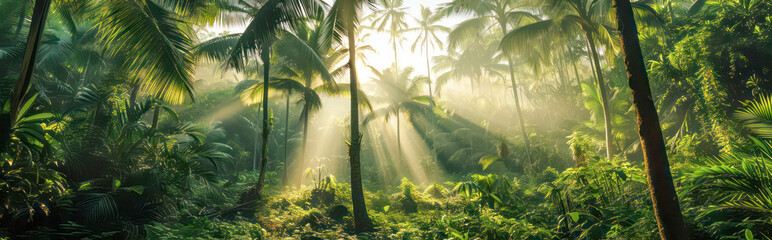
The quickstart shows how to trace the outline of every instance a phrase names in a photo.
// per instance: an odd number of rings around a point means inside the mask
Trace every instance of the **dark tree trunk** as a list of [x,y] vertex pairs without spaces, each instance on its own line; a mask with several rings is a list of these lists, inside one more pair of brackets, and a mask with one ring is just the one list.
[[645,161],[646,169],[655,215],[658,225],[661,238],[666,240],[683,239],[688,239],[688,233],[684,225],[683,219],[668,162],[667,154],[655,105],[652,99],[646,68],[640,47],[637,29],[631,5],[629,0],[614,0],[617,10],[616,14],[618,23],[629,84],[632,91],[633,105],[636,110],[638,128]]
[[262,133],[261,152],[260,171],[258,181],[256,186],[256,195],[259,196],[262,194],[262,189],[264,185],[266,168],[268,160],[267,153],[268,138],[270,133],[268,107],[268,96],[270,77],[270,61],[271,41],[267,41],[263,47],[262,55],[264,70],[263,96],[262,103],[263,108],[262,117]]
[[609,106],[607,94],[605,81],[603,75],[600,65],[599,59],[599,55],[595,46],[594,39],[592,33],[588,29],[586,33],[588,44],[592,58],[591,60],[594,66],[596,74],[597,80],[598,90],[601,96],[601,100],[603,109],[604,122],[605,128],[606,151],[607,159],[611,159],[613,156],[615,151],[614,149],[612,131],[612,126]]
[[20,10],[20,14],[15,33],[15,37],[19,38],[18,37],[21,33],[22,27],[23,29],[24,20],[26,16],[26,12],[28,1],[26,0],[21,0],[23,1],[22,6]]
[[35,60],[39,44],[45,28],[45,23],[50,5],[52,0],[37,0],[34,7],[32,21],[27,40],[25,55],[19,77],[16,83],[11,100],[11,108],[9,114],[0,114],[0,150],[4,149],[10,140],[10,131],[18,114],[26,96],[35,67]]
[[349,21],[346,26],[347,30],[349,49],[350,84],[351,110],[351,127],[351,138],[349,147],[349,151],[351,176],[351,188],[354,222],[354,226],[357,232],[369,231],[373,227],[367,212],[362,182],[360,156],[360,151],[362,136],[359,130],[358,92],[358,87],[356,65],[356,32],[353,25],[353,21]]
[[283,186],[287,184],[287,174],[288,152],[288,144],[289,122],[289,107],[291,91],[288,91],[287,94],[285,110],[285,116],[284,114],[285,119],[284,136],[284,157],[283,168],[282,183]]

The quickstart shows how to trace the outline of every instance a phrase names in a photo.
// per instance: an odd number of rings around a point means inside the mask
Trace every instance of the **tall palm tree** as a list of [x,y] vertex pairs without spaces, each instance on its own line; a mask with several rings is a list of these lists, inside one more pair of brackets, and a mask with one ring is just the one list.
[[[486,29],[491,26],[498,27],[502,35],[507,33],[512,27],[516,27],[523,23],[537,19],[534,15],[529,12],[519,10],[519,1],[513,0],[483,0],[479,1],[455,0],[444,5],[443,10],[445,15],[458,14],[471,14],[476,17],[462,22],[449,36],[449,48],[455,47],[457,41],[454,39],[459,39],[469,37],[473,34]],[[532,162],[530,151],[530,144],[523,117],[518,90],[518,86],[515,77],[515,67],[511,54],[505,53],[505,57],[507,61],[510,81],[512,85],[516,111],[519,120],[521,132],[524,142],[526,150],[526,156],[529,162]]]
[[[259,10],[252,15],[252,19],[245,30],[235,42],[228,55],[225,65],[242,71],[251,57],[259,55],[263,65],[263,85],[266,89],[270,87],[272,46],[276,40],[278,32],[283,28],[300,26],[304,24],[307,17],[315,14],[318,7],[325,4],[317,0],[269,0],[259,6]],[[262,103],[263,107],[262,135],[260,173],[257,184],[243,195],[240,201],[243,205],[261,198],[267,162],[267,140],[270,134],[268,108],[268,91],[263,91]]]
[[616,8],[616,15],[628,78],[632,92],[633,105],[636,111],[641,146],[643,150],[647,174],[655,215],[659,228],[661,239],[688,239],[688,233],[684,226],[683,218],[674,186],[667,157],[667,153],[657,112],[651,93],[648,76],[639,41],[637,28],[630,0],[614,0]]
[[[607,48],[605,52],[609,56],[615,52],[614,38],[617,31],[609,26],[609,18],[607,17],[611,10],[611,0],[546,0],[540,5],[554,17],[525,25],[518,28],[507,34],[502,41],[501,47],[506,52],[526,51],[534,46],[542,46],[553,40],[558,39],[566,40],[575,38],[577,33],[582,33],[587,43],[591,66],[596,77],[596,86],[599,90],[603,104],[606,145],[606,154],[609,159],[614,155],[615,151],[613,141],[613,129],[609,108],[606,82],[600,64],[600,57],[596,43],[603,43]],[[638,18],[652,25],[660,20],[655,11],[644,2],[634,4]]]
[[351,139],[349,142],[349,152],[351,175],[351,188],[353,211],[354,225],[357,232],[366,231],[372,229],[372,224],[367,213],[362,182],[361,166],[360,155],[362,135],[359,130],[359,124],[358,81],[356,61],[357,57],[357,34],[359,27],[360,17],[365,7],[374,8],[374,0],[336,0],[333,5],[328,16],[325,20],[325,33],[324,41],[334,41],[339,43],[343,43],[343,36],[347,36],[348,52],[349,59],[348,63],[350,82],[350,88],[351,102],[350,106],[351,112],[350,118],[351,122]]
[[394,68],[399,70],[398,63],[398,55],[397,46],[401,40],[401,35],[404,30],[408,28],[406,20],[407,13],[406,12],[407,8],[403,6],[405,2],[402,0],[379,0],[379,5],[384,8],[374,12],[371,16],[375,19],[372,20],[372,27],[380,32],[384,32],[388,31],[393,50],[394,58]]
[[397,127],[397,134],[398,158],[401,162],[403,156],[402,152],[401,135],[400,118],[402,108],[407,106],[421,98],[420,92],[421,92],[425,83],[427,83],[427,78],[423,77],[418,77],[412,78],[413,68],[408,67],[398,71],[392,68],[387,69],[382,72],[375,71],[376,76],[373,80],[380,88],[387,103],[385,107],[374,111],[365,117],[363,124],[367,124],[371,120],[376,117],[383,117],[387,118],[393,115],[396,119]]
[[433,13],[431,9],[427,8],[422,5],[421,8],[421,19],[413,17],[414,19],[419,25],[418,27],[409,29],[408,31],[415,31],[419,33],[411,48],[411,51],[415,51],[416,47],[420,45],[421,49],[425,51],[428,83],[428,92],[430,97],[433,97],[432,88],[431,70],[429,51],[430,48],[434,48],[438,46],[442,47],[442,42],[437,35],[439,33],[447,33],[451,30],[449,28],[437,23],[445,16]]

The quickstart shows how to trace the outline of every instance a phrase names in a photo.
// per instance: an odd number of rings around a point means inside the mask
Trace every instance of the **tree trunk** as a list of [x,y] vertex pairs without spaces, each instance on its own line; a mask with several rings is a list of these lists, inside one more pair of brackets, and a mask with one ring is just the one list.
[[286,185],[287,181],[287,173],[288,151],[288,146],[289,120],[289,107],[291,91],[288,91],[287,94],[285,112],[284,118],[285,116],[284,138],[284,156],[282,182],[282,186]]
[[569,46],[566,47],[570,56],[569,60],[572,62],[574,72],[578,90],[580,95],[581,95],[582,91],[581,81],[580,78],[576,64],[576,59],[573,58],[574,55],[573,52]]
[[351,138],[349,147],[349,151],[351,176],[351,188],[353,211],[354,223],[355,231],[360,232],[367,231],[373,228],[367,212],[362,182],[360,160],[361,135],[359,131],[358,93],[358,87],[356,65],[356,44],[355,31],[352,20],[349,20],[346,25],[348,38],[349,50],[350,81],[351,113],[350,120],[351,118]]
[[259,197],[262,193],[262,189],[264,185],[266,168],[268,160],[267,153],[268,138],[270,133],[269,125],[268,102],[268,95],[270,79],[270,54],[272,41],[269,40],[265,42],[261,53],[263,61],[264,71],[263,96],[262,103],[263,108],[262,117],[262,131],[261,154],[260,172],[256,188],[256,195]]
[[403,164],[402,158],[403,156],[401,141],[401,137],[400,118],[400,110],[398,107],[397,112],[397,113],[395,117],[397,122],[397,133],[398,153],[398,160],[400,164]]
[[[425,43],[426,61],[427,73],[428,83],[428,87],[429,97],[432,98],[433,98],[432,87],[431,70],[430,61],[428,41],[425,38],[424,43]],[[428,35],[426,35],[427,37],[428,39]]]
[[[260,143],[260,138],[259,129],[257,129],[257,126],[253,126],[255,131],[254,133],[255,135],[254,139],[253,152],[252,166],[251,169],[253,171],[257,170],[258,156],[258,150]],[[257,106],[257,117],[259,118],[261,111],[261,106]]]
[[640,47],[637,29],[631,5],[629,0],[615,0],[617,21],[621,39],[625,63],[630,87],[632,91],[633,105],[636,110],[638,129],[644,156],[650,192],[661,238],[665,240],[682,239],[688,239],[688,233],[685,228],[667,157],[667,154],[655,105],[652,99],[646,68]]
[[600,95],[601,95],[601,101],[603,109],[604,122],[605,128],[606,151],[607,159],[611,160],[615,151],[613,143],[612,128],[608,99],[606,90],[606,86],[602,71],[600,67],[599,58],[595,45],[593,37],[592,32],[586,30],[586,35],[592,58],[594,64],[594,68],[597,75],[597,83]]
[[[529,163],[533,163],[530,151],[530,144],[529,137],[525,128],[524,119],[522,114],[517,84],[516,82],[514,70],[514,64],[511,56],[507,55],[508,65],[510,75],[510,79],[512,86],[516,112],[519,122],[522,137],[524,141],[526,153],[526,158]],[[507,32],[506,23],[500,23],[502,31],[505,35]]]
[[20,10],[19,18],[14,36],[17,38],[21,33],[22,27],[23,29],[24,20],[26,16],[26,10],[28,2],[27,0],[21,0],[23,1],[22,6]]
[[153,145],[152,147],[153,151],[152,156],[157,159],[158,153],[158,149],[159,141],[157,132],[158,128],[159,121],[160,115],[160,102],[157,102],[155,107],[154,110],[151,128]]
[[33,12],[32,21],[27,40],[25,55],[19,77],[16,83],[11,100],[11,108],[8,114],[0,114],[0,150],[4,149],[10,141],[10,132],[15,120],[19,114],[20,108],[23,103],[30,85],[31,78],[34,72],[35,64],[35,60],[39,44],[45,28],[45,24],[50,6],[52,0],[36,0]]

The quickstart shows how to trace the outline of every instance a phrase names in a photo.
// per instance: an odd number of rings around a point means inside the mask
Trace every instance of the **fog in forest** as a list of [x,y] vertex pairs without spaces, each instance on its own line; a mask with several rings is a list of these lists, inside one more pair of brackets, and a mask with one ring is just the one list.
[[0,117],[0,239],[640,239],[770,239],[772,233],[772,94],[772,2],[759,0],[445,0],[0,0],[0,97],[5,102]]

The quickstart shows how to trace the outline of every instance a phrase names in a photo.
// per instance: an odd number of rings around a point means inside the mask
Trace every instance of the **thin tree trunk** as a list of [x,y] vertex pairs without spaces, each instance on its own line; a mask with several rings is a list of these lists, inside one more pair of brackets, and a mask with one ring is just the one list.
[[138,96],[140,87],[140,83],[136,82],[131,85],[132,87],[129,98],[129,103],[132,108],[134,108],[137,104],[136,105],[136,100]]
[[20,108],[23,103],[30,85],[31,78],[34,72],[35,64],[35,60],[39,44],[45,28],[45,24],[50,6],[52,0],[36,0],[33,12],[32,21],[27,40],[25,55],[19,77],[16,83],[11,101],[11,108],[8,114],[0,114],[0,150],[4,149],[10,141],[10,132],[15,120],[19,114]]
[[397,45],[396,41],[398,40],[394,37],[392,38],[393,44],[394,60],[394,64],[395,72],[397,75],[398,76],[399,69],[398,64],[398,60]]
[[[307,102],[304,101],[306,105],[304,106],[303,111],[305,117],[302,119],[303,123],[302,141],[300,149],[301,153],[299,158],[295,158],[300,160],[300,163],[305,164],[306,155],[306,151],[308,136],[308,129],[310,114],[310,109],[307,108]],[[309,77],[310,73],[305,73],[306,78],[305,83],[305,87],[311,88],[312,79]],[[307,93],[303,93],[304,100],[310,98]],[[302,185],[302,181],[297,183]]]
[[286,101],[285,113],[284,117],[285,117],[284,139],[284,156],[282,182],[282,186],[286,185],[287,181],[287,173],[288,151],[288,146],[289,120],[289,107],[291,91],[288,91]]
[[21,0],[23,1],[22,6],[20,10],[19,18],[14,36],[15,36],[16,39],[21,33],[22,28],[24,23],[24,20],[26,16],[26,10],[28,2],[27,0]]
[[606,151],[607,159],[611,159],[615,151],[613,141],[611,120],[609,106],[605,83],[602,71],[600,67],[599,58],[595,45],[593,37],[592,32],[588,31],[586,33],[588,44],[594,65],[595,71],[597,75],[597,83],[601,99],[603,109],[604,121],[605,125]]
[[263,99],[262,103],[263,107],[262,118],[262,132],[261,155],[260,172],[256,188],[256,193],[258,197],[262,194],[262,189],[264,184],[266,168],[268,160],[267,153],[268,138],[270,134],[268,108],[268,94],[270,78],[270,54],[272,41],[265,42],[263,48],[262,56],[264,67]]
[[398,106],[396,117],[397,125],[397,132],[398,152],[398,159],[400,164],[403,164],[402,158],[403,156],[401,141],[401,137],[400,120],[400,110]]
[[[508,65],[510,75],[510,79],[512,86],[516,112],[519,122],[521,133],[525,144],[526,156],[528,163],[533,163],[530,151],[530,143],[529,138],[527,132],[525,128],[524,120],[521,108],[517,85],[515,77],[514,68],[514,64],[511,56],[507,55]],[[500,23],[502,31],[505,35],[507,32],[506,23]]]
[[[430,98],[433,98],[432,87],[431,70],[430,61],[428,41],[425,38],[424,43],[425,43],[426,61],[427,70],[428,84],[428,89]],[[427,37],[428,39],[428,35],[426,35]]]
[[[256,171],[258,168],[257,169],[259,159],[258,156],[258,149],[260,145],[261,140],[260,129],[256,128],[258,127],[254,125],[255,129],[254,135],[255,134],[253,150],[252,169],[252,171]],[[263,107],[258,105],[257,109],[256,118],[256,119],[260,119],[261,114],[263,109],[261,108]]]
[[356,32],[353,25],[353,21],[349,20],[346,25],[348,38],[349,50],[350,83],[351,111],[351,127],[351,138],[349,147],[349,151],[351,176],[351,188],[353,211],[354,223],[355,231],[360,232],[367,231],[373,228],[367,212],[362,181],[360,156],[361,138],[362,136],[359,131],[358,93],[358,88],[356,62],[356,40],[355,36]]
[[574,55],[573,52],[570,47],[567,46],[568,52],[570,56],[570,60],[572,63],[576,81],[578,90],[579,90],[579,94],[581,95],[582,91],[581,81],[580,78],[576,64],[576,59],[573,58]]
[[160,115],[160,102],[157,102],[155,107],[154,110],[151,128],[151,132],[153,133],[153,147],[152,145],[153,152],[152,156],[156,157],[157,159],[158,153],[158,147],[159,141],[157,132],[158,128],[159,121]]
[[637,29],[630,1],[626,0],[615,0],[617,9],[616,14],[628,77],[630,87],[632,91],[633,105],[636,111],[639,134],[644,155],[646,169],[653,206],[661,238],[665,240],[682,239],[688,239],[689,237],[684,225],[683,218],[674,186],[668,160],[657,111],[651,95],[648,76],[640,47]]

